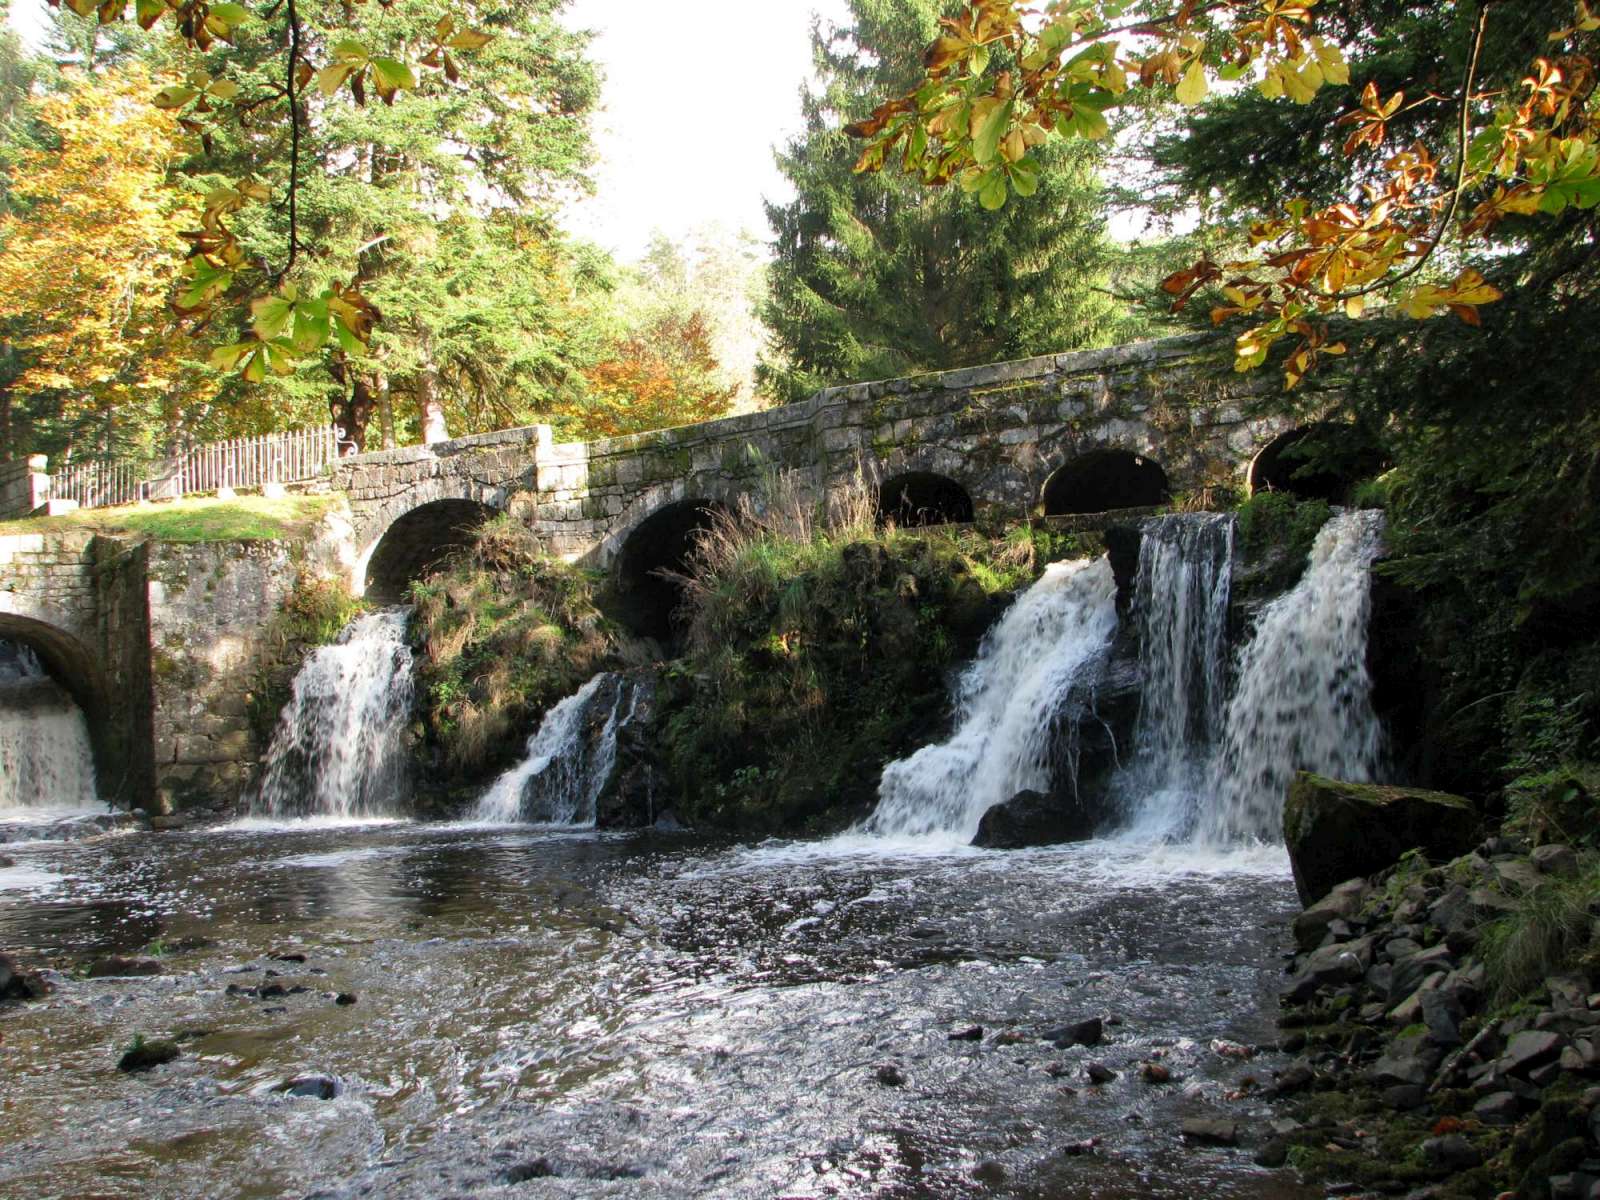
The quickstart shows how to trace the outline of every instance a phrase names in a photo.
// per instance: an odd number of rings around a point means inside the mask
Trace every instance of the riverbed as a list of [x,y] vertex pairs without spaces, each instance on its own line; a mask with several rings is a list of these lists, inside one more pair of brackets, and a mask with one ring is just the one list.
[[[1240,1052],[1273,1041],[1278,959],[1295,904],[1281,850],[1217,856],[1110,841],[1011,854],[873,842],[735,844],[692,836],[399,824],[260,828],[12,845],[0,879],[0,946],[62,969],[53,997],[0,1013],[0,1194],[39,1197],[845,1196],[1300,1197],[1290,1174],[1252,1166],[1248,1150],[1186,1146],[1177,1131],[1183,1117],[1219,1115],[1263,1130],[1273,1111],[1259,1094],[1279,1056]],[[85,980],[70,969],[106,954],[154,950],[164,975]],[[178,1039],[183,1057],[143,1074],[118,1073],[117,1057],[137,1037]],[[1041,1033],[1095,1015],[1106,1019],[1104,1045],[1058,1049]],[[1174,1081],[1152,1085],[1138,1068],[1159,1061]],[[1091,1062],[1117,1074],[1100,1086],[1085,1076]]]

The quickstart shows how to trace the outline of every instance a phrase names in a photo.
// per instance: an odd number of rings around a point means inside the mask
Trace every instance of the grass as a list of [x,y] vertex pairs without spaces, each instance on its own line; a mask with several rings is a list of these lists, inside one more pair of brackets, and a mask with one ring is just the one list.
[[194,498],[177,501],[80,510],[65,515],[0,522],[0,536],[35,533],[66,533],[80,531],[108,534],[126,534],[179,543],[291,539],[306,536],[318,521],[339,502],[336,497],[323,495],[270,498],[243,496],[230,500]]
[[1591,864],[1575,878],[1546,880],[1521,899],[1519,908],[1487,927],[1477,950],[1487,969],[1494,1004],[1506,1006],[1536,989],[1546,977],[1572,968],[1587,945],[1590,926],[1589,905],[1600,893],[1600,868]]

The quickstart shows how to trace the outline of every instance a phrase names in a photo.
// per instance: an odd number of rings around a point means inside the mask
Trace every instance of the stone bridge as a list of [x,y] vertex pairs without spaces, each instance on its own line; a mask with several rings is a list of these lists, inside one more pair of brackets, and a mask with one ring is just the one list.
[[1225,484],[1248,488],[1268,446],[1295,435],[1286,419],[1250,416],[1248,401],[1278,381],[1237,376],[1215,338],[1199,335],[826,389],[799,404],[695,425],[586,443],[554,443],[548,426],[533,426],[345,459],[336,472],[336,486],[350,497],[360,555],[355,586],[373,597],[391,599],[454,547],[490,512],[509,510],[528,523],[548,553],[618,570],[641,585],[654,569],[681,562],[689,534],[711,508],[760,491],[762,480],[778,470],[792,472],[806,494],[819,502],[863,478],[876,492],[879,509],[905,524],[1092,512],[1162,503],[1172,495]]

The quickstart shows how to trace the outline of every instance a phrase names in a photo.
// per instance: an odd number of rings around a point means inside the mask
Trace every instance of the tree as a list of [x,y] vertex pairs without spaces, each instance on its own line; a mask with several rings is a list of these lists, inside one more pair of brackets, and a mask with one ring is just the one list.
[[803,95],[806,131],[778,155],[779,166],[797,190],[793,203],[767,206],[776,241],[763,319],[772,332],[773,358],[762,366],[765,386],[789,400],[829,383],[900,375],[1110,342],[1125,328],[1115,304],[1102,289],[1111,258],[1098,215],[1097,152],[1085,143],[1049,149],[1030,166],[1035,204],[995,212],[959,188],[929,189],[902,174],[853,172],[858,152],[843,127],[864,117],[880,95],[908,86],[921,69],[912,51],[935,33],[940,15],[960,6],[935,0],[852,0],[852,25],[814,28],[813,40],[819,88]]
[[667,310],[656,317],[649,324],[620,338],[607,356],[586,371],[587,390],[584,398],[552,407],[549,416],[563,438],[586,440],[675,427],[707,420],[725,414],[738,389],[719,383],[719,364],[711,350],[710,324],[702,313],[679,314]]
[[[239,250],[248,261],[294,262],[276,296],[257,299],[249,320],[214,356],[219,367],[240,366],[246,383],[265,384],[291,411],[329,410],[357,448],[366,446],[369,418],[388,431],[413,419],[395,411],[394,397],[410,398],[417,428],[438,427],[449,409],[470,428],[522,419],[558,379],[571,386],[582,366],[550,346],[553,327],[576,323],[590,279],[584,253],[569,249],[540,214],[562,190],[586,186],[589,115],[599,84],[585,53],[586,36],[565,30],[555,18],[564,0],[510,0],[479,15],[498,35],[478,49],[472,71],[421,77],[403,104],[355,106],[312,97],[294,148],[271,115],[213,130],[209,151],[190,162],[216,197],[239,191],[229,183],[248,174],[273,195],[283,194],[300,163],[296,210],[241,202],[229,220]],[[279,74],[280,14],[206,59],[206,75],[238,81],[241,97],[271,95]],[[374,43],[426,46],[448,14],[443,2],[419,1],[369,14],[364,25]],[[333,297],[347,296],[372,318],[367,343],[339,331]],[[333,0],[309,0],[300,10],[326,26],[342,19]],[[300,238],[318,253],[296,253]]]
[[197,219],[194,199],[171,186],[170,171],[183,152],[177,121],[146,103],[153,79],[138,67],[76,80],[68,90],[43,97],[33,107],[47,145],[23,152],[16,165],[11,211],[0,216],[0,324],[21,368],[4,391],[7,410],[15,394],[53,394],[60,399],[59,436],[68,448],[112,455],[145,449],[175,428],[179,413],[205,381],[197,365],[186,361],[187,345],[166,305],[181,263],[181,232]]
[[[1347,178],[1359,188],[1329,204],[1294,198],[1277,212],[1262,212],[1250,230],[1257,257],[1223,264],[1204,259],[1165,281],[1179,306],[1206,288],[1222,288],[1213,319],[1242,318],[1252,323],[1236,340],[1236,368],[1252,370],[1285,338],[1294,343],[1284,362],[1286,383],[1296,385],[1322,356],[1345,352],[1327,333],[1334,314],[1360,315],[1375,298],[1389,297],[1410,318],[1452,313],[1474,324],[1479,307],[1502,296],[1475,267],[1446,271],[1437,253],[1447,240],[1465,244],[1512,217],[1590,209],[1600,202],[1600,115],[1590,109],[1600,20],[1582,0],[1555,25],[1531,27],[1544,42],[1511,90],[1484,90],[1485,50],[1491,18],[1525,23],[1524,7],[1479,1],[1446,7],[1469,25],[1458,81],[1446,90],[1433,80],[1424,94],[1385,93],[1371,80],[1338,122],[1347,133],[1340,151],[1356,165]],[[1350,81],[1344,48],[1317,25],[1314,0],[1217,0],[1170,9],[1115,0],[1054,0],[1038,22],[1015,0],[973,0],[928,48],[922,79],[851,128],[866,143],[857,168],[877,172],[894,156],[928,184],[957,180],[990,207],[1003,207],[1010,192],[1032,193],[1037,149],[1053,136],[1099,139],[1109,131],[1105,113],[1131,95],[1170,96],[1188,107],[1204,101],[1215,79],[1253,82],[1265,99],[1312,103],[1324,85]],[[1436,105],[1454,114],[1455,137],[1447,148],[1398,140],[1413,110]],[[1362,9],[1328,6],[1359,26]]]

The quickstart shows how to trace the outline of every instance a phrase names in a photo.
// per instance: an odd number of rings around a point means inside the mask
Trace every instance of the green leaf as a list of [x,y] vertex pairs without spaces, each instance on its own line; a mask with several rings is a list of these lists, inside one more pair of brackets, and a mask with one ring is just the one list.
[[160,18],[167,10],[166,5],[160,0],[136,0],[136,20],[141,27],[147,30],[153,27]]
[[1001,171],[993,171],[987,176],[979,194],[979,201],[983,208],[992,211],[1000,209],[1006,202],[1008,191],[1005,172]]
[[391,91],[402,89],[414,89],[416,85],[415,77],[410,67],[399,61],[387,58],[372,58],[371,65],[375,85],[381,93],[386,88]]
[[453,49],[466,50],[475,50],[481,48],[494,40],[493,35],[487,34],[474,30],[464,30],[448,39],[444,44]]
[[1030,159],[1024,159],[1010,165],[1008,172],[1012,187],[1020,197],[1031,197],[1037,190],[1039,182],[1037,166]]
[[973,155],[976,162],[983,165],[992,162],[997,155],[1000,140],[1010,121],[1013,106],[1011,101],[994,106],[981,121],[973,141]]
[[173,110],[183,107],[200,94],[195,88],[179,85],[173,85],[162,89],[154,96],[152,102],[157,108],[165,110]]
[[265,296],[251,302],[252,328],[258,338],[268,341],[279,336],[289,324],[294,312],[294,304],[292,300],[279,296]]
[[317,74],[317,82],[319,89],[325,97],[331,98],[341,87],[352,72],[357,69],[347,64],[337,63],[320,69]]
[[231,100],[236,97],[240,90],[239,84],[231,80],[221,79],[213,82],[207,89],[208,94],[219,100],[226,101]]
[[369,53],[364,43],[353,39],[344,39],[334,44],[332,54],[335,61],[355,65],[362,65],[368,61]]
[[361,356],[367,352],[367,344],[340,319],[336,318],[333,322],[333,327],[340,349],[350,356]]
[[220,20],[230,27],[236,27],[250,19],[251,14],[244,6],[236,3],[225,2],[210,4],[210,15]]
[[227,371],[234,369],[244,356],[253,352],[258,343],[249,342],[218,347],[212,351],[209,359],[210,365],[220,370]]
[[973,48],[969,61],[971,73],[976,76],[981,76],[987,68],[991,57],[989,47],[985,45],[979,45]]
[[321,348],[328,341],[330,322],[327,301],[306,301],[294,307],[294,326],[291,343],[295,351],[302,354],[309,353]]
[[1103,114],[1092,106],[1079,104],[1074,106],[1071,123],[1071,132],[1090,140],[1100,140],[1109,136],[1109,125]]

